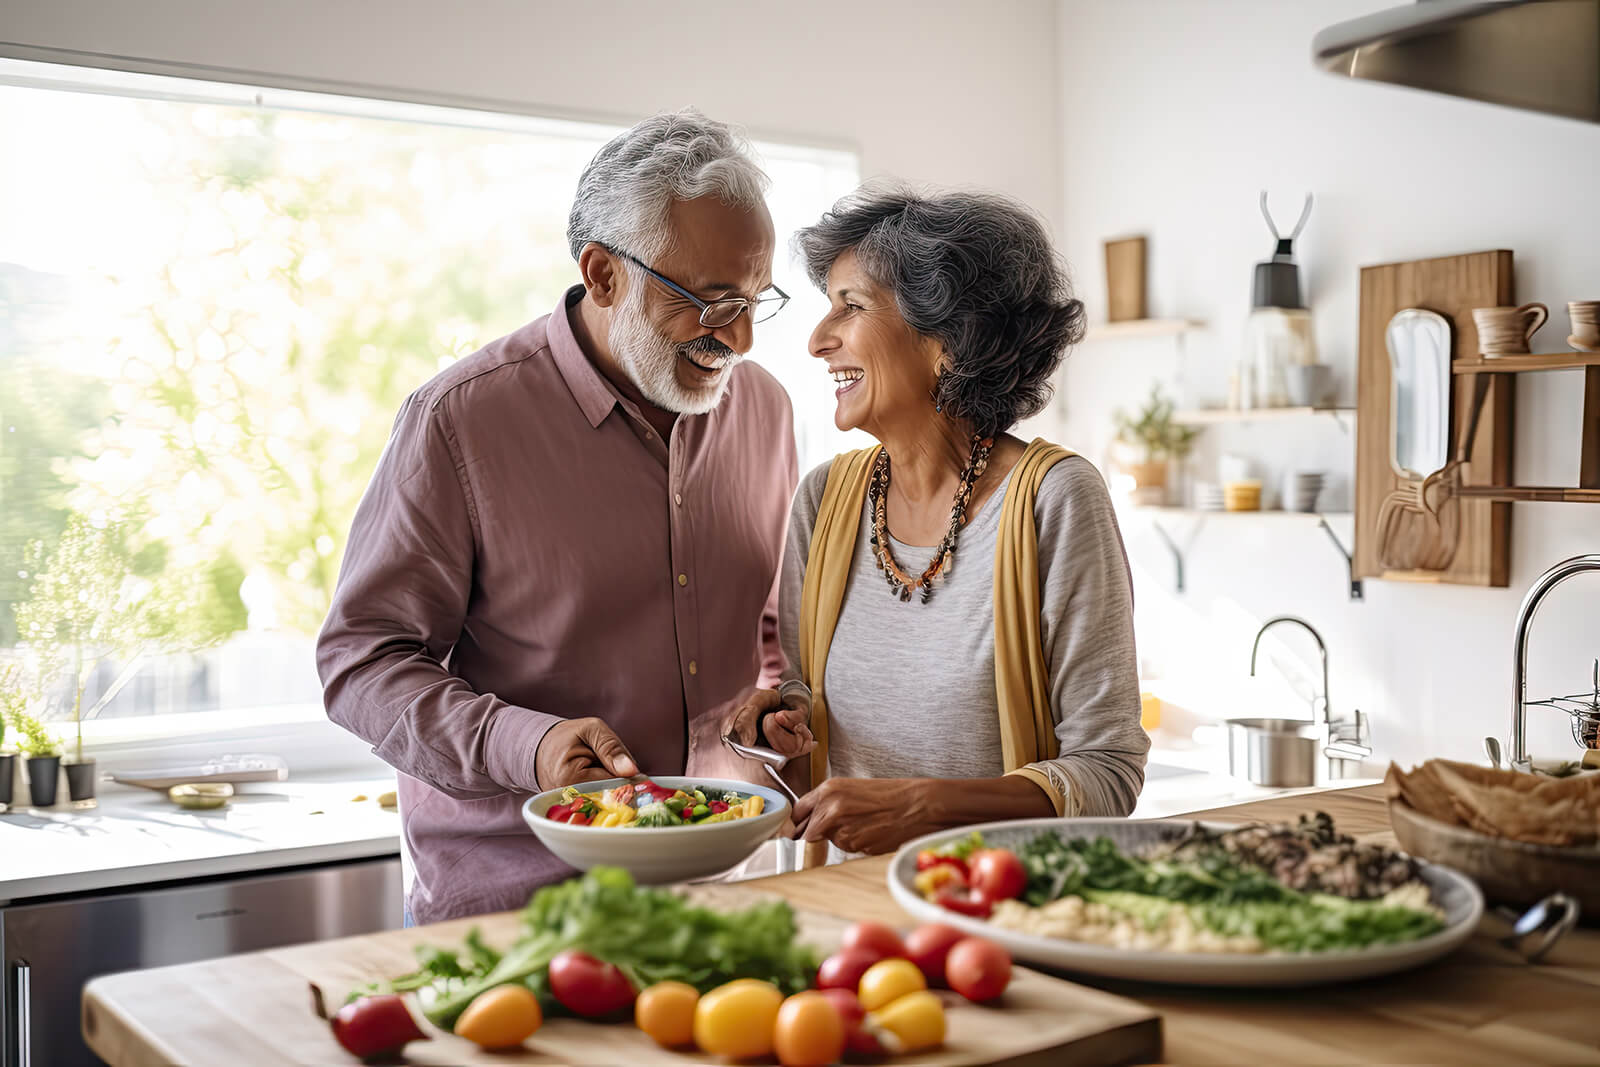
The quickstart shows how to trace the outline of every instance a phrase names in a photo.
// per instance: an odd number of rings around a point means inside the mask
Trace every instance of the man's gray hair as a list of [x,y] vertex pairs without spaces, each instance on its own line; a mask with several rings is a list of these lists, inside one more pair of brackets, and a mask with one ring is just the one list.
[[672,249],[672,237],[668,216],[672,203],[712,195],[733,206],[761,205],[769,179],[754,159],[747,141],[726,124],[709,119],[694,108],[660,114],[642,121],[604,145],[581,174],[568,223],[568,242],[575,260],[589,241],[654,262]]

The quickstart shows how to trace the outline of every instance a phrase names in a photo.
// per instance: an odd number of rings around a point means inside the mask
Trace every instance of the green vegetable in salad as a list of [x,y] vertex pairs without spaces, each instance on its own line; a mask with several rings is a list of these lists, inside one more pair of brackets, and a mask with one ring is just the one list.
[[481,942],[475,930],[468,934],[465,952],[455,954],[436,948],[419,949],[419,971],[356,991],[352,997],[377,993],[415,991],[430,1021],[447,1030],[477,995],[500,984],[521,983],[532,989],[548,1012],[560,1010],[548,988],[548,964],[559,952],[573,947],[619,967],[638,990],[667,979],[686,982],[704,993],[738,977],[771,981],[787,995],[807,989],[820,962],[815,950],[796,941],[797,929],[792,909],[783,901],[764,902],[735,912],[695,906],[670,890],[637,887],[627,871],[597,866],[582,877],[536,891],[522,915],[524,933],[500,955]]

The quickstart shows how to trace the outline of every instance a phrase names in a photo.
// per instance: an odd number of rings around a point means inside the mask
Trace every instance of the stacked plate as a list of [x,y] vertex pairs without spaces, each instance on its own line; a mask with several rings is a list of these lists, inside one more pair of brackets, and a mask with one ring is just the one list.
[[1194,506],[1197,510],[1206,511],[1224,511],[1225,503],[1224,491],[1221,486],[1213,483],[1195,483],[1193,487],[1193,494]]
[[1325,483],[1325,473],[1320,471],[1295,471],[1286,480],[1284,491],[1284,504],[1287,510],[1309,513],[1317,510],[1317,502]]

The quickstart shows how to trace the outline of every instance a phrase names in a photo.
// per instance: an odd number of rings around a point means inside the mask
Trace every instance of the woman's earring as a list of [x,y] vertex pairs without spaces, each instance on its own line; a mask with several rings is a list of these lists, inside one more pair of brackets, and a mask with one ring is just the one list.
[[935,409],[937,413],[942,413],[942,403],[939,397],[940,388],[942,383],[942,376],[937,378],[933,387],[930,392],[930,398],[935,404]]

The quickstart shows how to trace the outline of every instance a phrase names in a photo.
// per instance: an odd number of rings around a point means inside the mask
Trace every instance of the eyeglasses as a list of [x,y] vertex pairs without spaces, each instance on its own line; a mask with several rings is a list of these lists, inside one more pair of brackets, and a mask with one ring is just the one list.
[[754,300],[743,298],[729,298],[708,302],[701,299],[685,288],[664,276],[630,254],[613,249],[613,253],[635,264],[656,280],[691,302],[700,309],[699,323],[712,330],[732,324],[742,312],[749,311],[752,323],[768,321],[787,304],[791,298],[775,284]]

